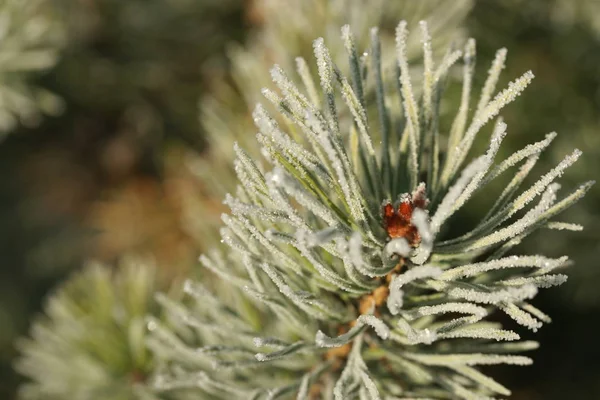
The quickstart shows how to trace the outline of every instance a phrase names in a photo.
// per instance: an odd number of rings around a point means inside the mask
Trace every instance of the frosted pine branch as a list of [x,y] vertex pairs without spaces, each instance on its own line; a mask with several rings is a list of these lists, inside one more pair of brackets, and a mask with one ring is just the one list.
[[[500,310],[523,327],[535,331],[551,319],[530,303],[540,290],[563,283],[567,277],[555,271],[569,265],[567,257],[549,258],[542,255],[507,255],[515,245],[540,228],[579,230],[580,226],[552,219],[583,196],[592,183],[588,183],[560,199],[556,181],[580,156],[578,149],[522,192],[520,186],[533,169],[540,153],[551,143],[554,133],[498,162],[495,158],[509,129],[498,114],[530,84],[534,75],[528,71],[500,90],[495,89],[506,59],[506,49],[498,51],[478,100],[474,98],[475,40],[468,41],[463,52],[448,51],[436,67],[427,23],[421,24],[424,65],[422,86],[414,83],[407,53],[409,37],[406,23],[401,21],[396,32],[396,71],[382,68],[383,48],[376,29],[370,30],[370,48],[361,48],[361,40],[345,25],[340,36],[349,62],[338,64],[323,39],[314,41],[315,66],[305,59],[297,59],[297,78],[276,65],[270,72],[276,88],[263,90],[264,97],[277,109],[277,115],[259,104],[253,114],[264,159],[258,161],[236,145],[239,190],[224,199],[232,213],[223,216],[222,239],[226,247],[200,259],[219,281],[218,291],[188,283],[189,299],[180,305],[161,297],[169,322],[152,321],[152,349],[166,368],[155,375],[157,394],[185,386],[200,396],[219,399],[306,399],[316,397],[333,399],[428,398],[489,398],[510,395],[510,391],[476,369],[482,365],[530,365],[533,359],[516,354],[537,347],[535,342],[520,342],[520,334],[488,319]],[[460,226],[461,236],[454,235],[456,222],[474,196],[494,196],[498,201],[482,213],[480,222],[470,227]],[[446,80],[463,53],[463,89],[459,105],[441,108]],[[488,150],[474,155],[471,147],[477,135],[484,135],[494,118]],[[510,170],[514,175],[504,190],[494,194],[491,183]],[[440,126],[442,109],[459,110],[450,126]],[[388,91],[388,72],[399,80]],[[370,64],[359,55],[365,52],[373,56]]]

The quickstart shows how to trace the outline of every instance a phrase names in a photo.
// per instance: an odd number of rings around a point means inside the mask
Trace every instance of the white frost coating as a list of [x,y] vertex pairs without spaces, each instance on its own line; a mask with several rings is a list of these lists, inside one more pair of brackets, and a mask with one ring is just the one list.
[[395,255],[399,255],[400,256],[405,257],[409,256],[412,251],[412,249],[407,240],[403,238],[397,238],[393,239],[385,245],[384,250],[385,255],[389,258]]
[[552,322],[551,318],[540,310],[528,303],[521,303],[519,306],[525,311],[529,312],[531,314],[535,317],[546,323],[550,323]]
[[435,331],[434,331],[427,328],[423,330],[413,330],[408,333],[407,337],[409,341],[413,344],[424,344],[429,345],[436,341],[438,337]]
[[487,354],[478,353],[466,354],[445,354],[441,355],[433,354],[421,354],[405,352],[404,355],[405,357],[425,365],[436,366],[442,366],[465,365],[469,366],[478,365],[496,365],[500,364],[519,365],[531,365],[533,361],[529,357],[509,355]]
[[332,210],[316,198],[316,197],[309,193],[295,181],[290,178],[281,168],[277,167],[272,172],[266,174],[268,188],[272,199],[279,208],[288,215],[290,220],[298,227],[308,228],[308,225],[304,219],[300,217],[297,211],[282,194],[275,189],[282,188],[284,192],[293,197],[298,203],[330,225],[335,225],[339,224],[339,220]]
[[411,269],[400,275],[395,275],[389,285],[389,295],[387,301],[387,307],[392,315],[397,315],[400,311],[403,305],[403,291],[400,289],[405,285],[417,279],[436,277],[440,275],[442,271],[437,267],[426,265],[422,266],[418,266]]
[[[346,269],[350,275],[355,275],[354,270],[358,271],[363,275],[371,278],[383,276],[389,273],[389,268],[379,266],[374,266],[364,260],[363,255],[363,251],[362,238],[359,232],[352,232],[348,241],[341,239],[337,242],[336,248],[341,255]],[[363,279],[360,285],[363,286],[366,280]],[[353,280],[357,280],[354,278],[362,279],[358,276],[354,276]]]
[[469,108],[475,64],[476,47],[475,40],[471,38],[466,42],[464,53],[463,80],[460,107],[452,124],[448,141],[448,153],[444,168],[442,183],[445,183],[448,178],[447,172],[451,172],[450,167],[455,159],[454,156],[457,151],[459,151],[458,145],[464,134]]
[[323,122],[313,115],[309,113],[306,117],[306,122],[308,126],[316,132],[319,143],[325,152],[337,176],[337,181],[344,195],[344,200],[348,203],[352,216],[355,221],[364,221],[366,218],[363,207],[362,191],[360,189],[346,155],[345,151],[337,141],[335,135],[329,130],[323,126]]
[[413,331],[413,334],[409,335],[408,338],[410,340],[414,343],[421,343],[429,345],[436,341],[438,337],[435,331],[434,331],[427,328],[423,330],[417,330]]
[[[531,156],[521,165],[519,169],[497,199],[493,206],[488,211],[485,217],[482,219],[483,223],[465,236],[466,237],[471,237],[475,236],[486,229],[487,226],[496,226],[500,222],[494,222],[490,217],[496,214],[498,210],[503,208],[507,204],[536,164],[539,158],[539,154],[536,154]],[[482,185],[482,186],[486,184],[485,180]],[[460,239],[455,240],[460,242]]]
[[305,347],[307,347],[303,341],[299,341],[286,347],[274,352],[268,353],[255,353],[255,359],[260,362],[263,362],[276,360],[290,354],[296,353]]
[[515,321],[521,325],[526,327],[536,333],[538,329],[542,327],[543,323],[535,318],[530,314],[528,312],[524,311],[517,306],[513,304],[503,304],[500,308],[509,316]]
[[358,336],[354,343],[346,364],[339,378],[335,383],[333,390],[334,400],[346,400],[346,389],[354,387],[356,389],[355,384],[356,386],[358,380],[362,381],[361,372],[365,372],[367,368],[361,356],[362,344],[362,336]]
[[519,287],[508,287],[504,289],[496,290],[489,292],[485,292],[472,289],[459,288],[455,287],[448,290],[448,295],[453,298],[457,298],[482,304],[497,304],[505,302],[512,303],[534,298],[538,291],[535,285],[529,284]]
[[400,311],[403,305],[403,300],[404,292],[398,287],[390,285],[390,292],[386,302],[388,309],[392,315],[397,315]]
[[348,241],[347,250],[351,261],[354,267],[362,273],[367,276],[372,277],[381,276],[374,269],[369,266],[365,262],[363,258],[362,245],[362,238],[360,232],[353,232]]
[[254,336],[253,341],[254,346],[259,347],[269,346],[272,347],[283,348],[289,346],[289,343],[280,340],[276,338],[270,337],[255,337]]
[[370,292],[376,288],[376,282],[371,281],[360,272],[356,267],[352,261],[349,255],[348,248],[348,243],[344,238],[340,238],[335,241],[335,249],[339,255],[342,260],[346,274],[350,279],[353,282],[359,287],[364,290],[365,293]]
[[309,398],[309,386],[311,375],[309,374],[305,374],[302,379],[299,390],[297,395],[296,400],[308,400]]
[[372,315],[361,315],[357,320],[357,324],[364,325],[368,325],[372,327],[377,335],[381,338],[385,340],[389,338],[390,331],[386,324],[383,321]]
[[[261,134],[257,134],[257,138],[263,149],[271,155],[267,158],[274,159],[278,153],[287,159],[291,164],[307,171],[311,171],[326,182],[330,182],[329,170],[321,161],[319,152],[314,153],[309,151],[295,141],[291,139],[289,135],[281,130],[278,124],[268,113],[262,105],[258,104],[252,114],[256,125],[259,127]],[[307,131],[309,140],[313,143],[316,139],[314,133],[307,129],[302,130]],[[279,153],[273,149],[279,149]],[[296,119],[302,118],[297,115]]]
[[434,278],[439,276],[442,272],[440,268],[433,266],[426,265],[414,267],[402,274],[395,276],[393,280],[400,287],[408,283],[418,279],[429,278]]
[[292,235],[275,230],[276,229],[269,228],[264,232],[265,236],[269,241],[276,242],[280,242],[289,244],[293,244],[295,240],[295,239]]
[[512,154],[493,169],[484,180],[484,184],[494,179],[508,169],[523,160],[529,158],[542,152],[552,141],[557,136],[556,132],[551,132],[545,136],[544,140],[525,146],[524,148]]
[[262,88],[261,90],[261,94],[275,106],[276,106],[279,112],[285,113],[285,109],[280,105],[283,101],[283,100],[278,94],[271,90],[267,88]]
[[530,188],[514,200],[511,205],[510,212],[507,217],[509,217],[529,203],[536,196],[542,193],[555,179],[563,174],[564,170],[576,162],[582,154],[580,150],[576,149],[573,153],[567,156],[553,169],[541,178]]
[[362,86],[363,81],[361,74],[354,36],[351,29],[350,25],[347,24],[341,27],[341,37],[344,43],[344,46],[348,55],[350,66],[350,70],[352,81],[352,89],[356,92],[356,96],[360,102],[361,106],[364,105],[363,84]]
[[463,251],[469,251],[493,245],[516,236],[523,232],[526,228],[535,223],[543,213],[551,207],[556,199],[556,192],[561,186],[557,184],[551,184],[544,193],[539,203],[531,209],[521,218],[512,224],[504,228],[498,230],[486,236],[482,237],[463,247]]
[[235,385],[225,384],[219,381],[213,379],[204,372],[195,372],[191,373],[181,373],[177,376],[165,376],[159,375],[152,380],[152,385],[156,390],[165,391],[181,389],[188,389],[201,388],[210,393],[217,389],[222,392],[233,398],[242,398],[248,396],[248,391]]
[[400,319],[397,324],[399,330],[405,334],[409,344],[415,345],[418,344],[425,344],[430,345],[438,339],[438,336],[436,332],[427,328],[422,330],[415,329],[404,319]]
[[[318,319],[328,319],[326,312],[331,311],[328,307],[312,297],[307,296],[307,294],[303,292],[296,292],[288,285],[284,281],[278,272],[266,263],[262,263],[261,267],[277,287],[281,293],[291,300],[294,304],[306,312],[309,313]],[[310,307],[312,306],[318,306],[316,307]],[[320,309],[320,311],[316,309]]]
[[284,97],[288,104],[296,115],[302,115],[305,109],[309,109],[314,110],[314,107],[302,93],[297,88],[293,82],[288,78],[286,74],[280,66],[276,64],[271,70],[271,76],[273,81],[279,88],[284,95]]
[[341,93],[348,107],[353,115],[369,157],[374,157],[369,161],[374,161],[375,151],[372,142],[371,136],[368,131],[367,115],[364,106],[364,101],[362,85],[359,68],[356,55],[356,47],[354,42],[354,38],[348,25],[342,26],[342,35],[344,39],[346,49],[349,54],[353,86],[350,86],[347,79],[342,74],[336,74],[337,79],[341,84]]
[[480,99],[476,110],[475,115],[476,116],[480,115],[488,104],[491,97],[494,91],[499,78],[501,72],[505,65],[504,65],[506,58],[507,50],[506,48],[502,48],[497,51],[494,59],[490,68],[488,72],[488,76],[481,92]]
[[201,284],[190,279],[187,279],[184,284],[184,292],[197,302],[201,302],[205,305],[211,310],[219,310],[223,307],[221,301],[210,292],[209,293],[208,289]]
[[441,377],[440,380],[444,385],[448,387],[451,392],[458,398],[468,400],[496,400],[495,398],[488,396],[484,395],[469,388],[465,387],[467,380],[461,379],[451,379],[447,377]]
[[242,288],[251,284],[250,282],[242,278],[240,278],[232,274],[230,270],[225,269],[221,268],[208,257],[202,254],[199,258],[200,263],[206,268],[212,272],[236,286]]
[[252,237],[258,240],[262,246],[272,254],[274,258],[278,260],[279,265],[286,267],[293,271],[297,274],[301,275],[302,274],[300,265],[286,253],[273,244],[263,233],[258,230],[256,226],[249,222],[251,221],[244,218],[240,218],[241,221],[246,229],[251,233]]
[[283,186],[286,180],[286,176],[284,170],[280,167],[275,167],[271,172],[267,174],[265,178],[266,178],[267,181],[272,183],[277,186]]
[[511,391],[491,378],[483,374],[474,368],[466,366],[454,366],[451,368],[460,374],[489,389],[501,395],[506,396],[511,396]]
[[369,400],[381,400],[381,398],[378,390],[373,380],[369,375],[367,372],[361,370],[360,373],[361,378],[364,386],[366,388],[369,395]]
[[374,329],[375,333],[384,340],[389,338],[390,332],[389,328],[383,321],[372,315],[362,315],[357,318],[356,323],[349,331],[337,337],[333,338],[328,336],[320,330],[317,333],[315,337],[315,343],[320,347],[339,347],[344,345],[349,342],[362,332],[365,326],[369,326]]
[[258,276],[256,266],[252,258],[249,253],[245,253],[242,258],[242,262],[252,282],[257,290],[261,292],[265,291],[264,285]]
[[592,180],[585,183],[581,185],[573,192],[567,196],[562,199],[545,212],[540,216],[540,220],[545,221],[555,216],[574,204],[582,198],[587,192],[596,182]]
[[223,203],[229,207],[234,215],[249,216],[254,216],[266,221],[275,222],[281,222],[289,219],[288,215],[284,211],[276,210],[245,203],[234,197],[227,193]]
[[438,233],[442,225],[451,214],[455,203],[464,190],[475,175],[484,169],[486,164],[484,157],[483,155],[473,161],[465,168],[456,182],[447,192],[432,218],[431,219],[431,230],[434,235]]
[[328,121],[330,128],[336,136],[339,136],[339,126],[337,116],[337,112],[335,104],[335,97],[333,85],[333,66],[329,51],[324,44],[323,38],[318,38],[313,43],[313,48],[315,56],[317,60],[318,73],[320,78],[321,87],[325,95],[328,112]]
[[534,78],[534,74],[530,70],[516,80],[509,83],[508,87],[501,92],[483,109],[479,115],[475,117],[466,132],[463,138],[458,146],[459,150],[454,158],[450,176],[454,175],[458,170],[466,157],[469,151],[477,133],[488,121],[496,116],[505,105],[515,100]]
[[431,38],[426,21],[421,21],[419,22],[421,33],[421,39],[423,46],[423,97],[422,95],[423,103],[423,113],[422,117],[425,122],[425,129],[428,129],[434,117],[433,101],[434,81],[434,76],[433,67],[434,69],[431,45]]
[[368,131],[366,112],[355,95],[346,78],[340,76],[336,74],[340,83],[342,96],[350,111],[353,116],[360,135],[360,143],[359,147],[366,149],[366,163],[360,163],[366,177],[370,175],[375,191],[371,194],[377,198],[381,198],[381,184],[379,167],[377,163],[375,152],[371,141],[371,137]]
[[362,238],[359,232],[353,232],[348,241],[348,251],[352,261],[356,267],[357,266],[363,264],[362,251]]
[[[300,111],[295,113],[288,110],[289,105],[276,94],[267,89],[263,89],[263,93],[279,112],[298,124],[313,146],[314,154],[295,141],[291,139],[289,135],[281,130],[278,124],[269,114],[261,104],[256,105],[253,115],[255,125],[259,128],[260,133],[256,135],[258,141],[261,145],[261,153],[272,165],[280,154],[294,165],[299,164],[306,169],[312,171],[327,182],[329,179],[329,171],[325,165],[321,162],[324,158],[321,151],[316,144],[317,140],[316,133],[309,129],[304,122],[304,113]],[[313,114],[318,112],[309,107]],[[279,152],[275,151],[276,148]]]
[[301,57],[297,57],[295,60],[298,73],[307,91],[310,100],[315,107],[320,108],[320,97],[317,93],[315,83],[311,74],[308,66],[305,60]]
[[301,332],[303,337],[309,337],[312,333],[307,331],[307,326],[304,320],[301,321],[296,313],[292,312],[290,307],[284,306],[278,302],[274,301],[263,293],[259,292],[248,286],[243,288],[244,292],[251,298],[256,300],[268,306],[274,313],[279,320],[288,322]]
[[511,256],[499,259],[484,262],[462,265],[443,272],[438,278],[440,280],[448,281],[471,277],[479,275],[489,271],[510,268],[528,267],[547,268],[553,269],[563,264],[567,259],[563,257],[556,259],[552,259],[538,255],[533,256]]
[[426,211],[419,208],[416,208],[413,212],[411,219],[411,223],[417,228],[421,238],[421,242],[429,245],[433,242],[434,236],[432,231],[431,231],[428,219],[428,214]]
[[458,313],[475,315],[482,318],[487,315],[487,311],[485,308],[472,303],[454,302],[445,303],[431,306],[423,306],[413,310],[409,310],[404,313],[404,317],[408,319],[412,319],[424,316],[435,315],[449,313]]
[[449,52],[445,55],[435,73],[434,79],[437,83],[440,79],[448,73],[448,71],[460,58],[463,54],[461,50],[453,50],[455,51]]
[[264,182],[264,178],[262,174],[254,162],[244,150],[235,141],[234,146],[234,151],[236,155],[236,163],[235,165],[237,173],[243,175],[239,177],[240,181],[242,178],[248,177],[248,179],[244,179],[243,182],[251,183],[249,181],[253,183],[258,187],[265,189]]
[[584,229],[582,225],[578,224],[561,222],[550,222],[546,224],[546,228],[556,230],[582,231]]
[[429,220],[429,216],[427,212],[418,208],[413,211],[411,222],[417,229],[421,238],[421,242],[415,251],[413,257],[410,258],[412,262],[418,265],[424,264],[428,259],[433,248],[434,240],[434,233],[432,232]]
[[271,74],[272,81],[277,85],[284,97],[285,103],[291,110],[292,114],[296,115],[301,114],[304,109],[309,105],[308,100],[298,92],[294,93],[294,85],[289,80],[279,65],[274,65],[270,72]]
[[348,372],[345,375],[344,372],[348,371],[349,371],[349,366],[347,365],[339,379],[337,380],[333,391],[334,399],[337,400],[344,400],[344,392],[346,387],[347,381],[347,375],[351,374]]
[[195,292],[195,286],[194,281],[190,280],[191,279],[186,279],[184,283],[183,288],[184,293],[189,294],[191,294]]
[[[469,235],[472,236],[477,233],[488,232],[506,220],[519,211],[551,185],[551,184],[557,177],[561,176],[565,169],[574,163],[582,153],[576,149],[572,154],[566,157],[553,169],[544,175],[528,189],[490,218],[490,213],[486,216],[484,223],[481,224]],[[574,193],[561,201],[564,205],[572,204],[585,193],[589,186],[583,185]],[[528,163],[530,168],[526,168],[521,177],[516,182],[517,186],[521,182],[535,163],[537,158],[530,159],[523,167],[526,167]],[[513,194],[508,190],[515,182],[517,175],[500,197],[499,202],[508,199],[505,194]],[[494,211],[500,203],[497,202],[492,208]],[[557,191],[556,185],[554,191]]]
[[313,247],[321,245],[329,242],[342,235],[345,233],[338,228],[339,227],[334,226],[312,233],[307,236],[306,240],[308,247]]
[[381,158],[381,168],[383,175],[382,183],[386,189],[391,191],[393,174],[390,159],[389,142],[390,144],[390,114],[386,104],[386,98],[383,80],[381,62],[381,44],[379,38],[377,26],[370,29],[372,60],[371,68],[373,71],[375,79],[375,89],[376,99],[381,135],[381,144],[380,148]]
[[482,158],[481,166],[477,172],[469,182],[464,189],[452,205],[450,213],[446,217],[446,219],[463,206],[466,202],[479,187],[482,180],[489,169],[498,151],[503,139],[506,135],[507,125],[501,120],[503,119],[499,117],[494,129],[488,150]]
[[230,247],[237,250],[242,252],[246,250],[238,239],[240,237],[236,235],[236,232],[243,234],[242,230],[233,228],[232,225],[235,223],[232,218],[228,215],[222,213],[222,220],[226,226],[220,228],[219,231],[221,238],[221,242],[226,244]]
[[512,341],[519,340],[520,336],[516,333],[512,331],[492,328],[464,328],[466,329],[461,329],[442,334],[439,334],[439,337],[444,339],[459,338],[463,338],[484,339],[500,341]]
[[296,235],[297,242],[295,245],[302,255],[319,273],[325,280],[343,290],[353,293],[361,293],[364,291],[354,289],[349,281],[337,274],[334,269],[322,262],[318,258],[317,253],[307,247],[306,232],[302,230],[297,230]]
[[554,286],[558,286],[566,282],[569,276],[562,274],[554,274],[552,275],[547,275],[527,277],[520,277],[504,280],[499,283],[508,286],[519,286],[527,284],[532,284],[539,288],[549,288]]
[[400,69],[400,79],[403,105],[406,117],[408,129],[410,149],[410,161],[409,165],[410,175],[410,184],[411,188],[417,185],[419,166],[419,162],[418,157],[420,145],[419,140],[420,136],[418,107],[414,95],[410,78],[410,70],[408,66],[406,51],[407,31],[407,21],[401,21],[397,27],[396,32],[396,48],[398,65]]

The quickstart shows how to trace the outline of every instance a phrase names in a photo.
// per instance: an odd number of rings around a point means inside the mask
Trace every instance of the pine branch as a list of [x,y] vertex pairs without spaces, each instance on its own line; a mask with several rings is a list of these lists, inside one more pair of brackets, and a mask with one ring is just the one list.
[[[561,284],[567,277],[554,271],[567,265],[567,258],[550,259],[540,255],[504,256],[516,243],[542,226],[554,229],[580,229],[552,218],[582,197],[590,183],[559,201],[557,178],[580,157],[578,149],[520,194],[520,184],[554,135],[524,149],[495,164],[495,157],[508,129],[500,117],[496,121],[487,151],[466,164],[475,136],[483,134],[485,126],[533,80],[529,71],[493,96],[506,51],[500,50],[493,62],[474,115],[469,116],[475,60],[475,41],[468,40],[463,61],[463,95],[449,133],[448,148],[440,148],[436,136],[446,130],[438,125],[446,74],[458,56],[450,50],[435,72],[427,24],[421,24],[425,69],[421,89],[413,81],[406,51],[409,35],[404,21],[398,25],[396,51],[400,82],[398,91],[385,91],[377,29],[370,30],[375,82],[370,84],[370,74],[362,74],[357,39],[347,26],[341,29],[351,73],[345,77],[322,38],[314,42],[317,76],[309,75],[310,66],[299,60],[299,71],[306,93],[277,65],[271,72],[277,90],[265,89],[262,94],[277,108],[278,116],[257,105],[254,116],[266,168],[237,146],[238,195],[225,197],[232,213],[223,217],[222,238],[227,247],[201,261],[222,280],[221,290],[213,292],[197,284],[187,284],[190,304],[164,303],[170,322],[151,321],[152,347],[166,369],[156,375],[155,389],[162,394],[175,387],[223,399],[327,398],[331,399],[430,398],[487,398],[510,395],[510,391],[476,369],[481,365],[531,365],[531,358],[514,354],[535,347],[531,342],[520,342],[520,335],[487,318],[499,309],[519,324],[536,332],[550,318],[528,303],[541,289]],[[473,196],[495,196],[487,186],[506,170],[525,162],[489,212],[483,209],[481,222],[461,237],[444,237]],[[442,157],[441,169],[427,157]],[[432,188],[418,181],[426,177]],[[390,134],[400,126],[400,137]]]

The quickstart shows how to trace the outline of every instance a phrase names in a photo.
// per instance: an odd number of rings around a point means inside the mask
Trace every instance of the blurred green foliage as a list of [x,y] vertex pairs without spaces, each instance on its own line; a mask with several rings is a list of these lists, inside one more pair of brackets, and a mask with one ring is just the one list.
[[0,5],[0,140],[19,123],[29,126],[39,125],[42,113],[54,115],[62,111],[62,101],[46,89],[31,84],[32,77],[53,67],[65,42],[65,26],[59,17],[59,13],[46,0],[1,0]]
[[[11,399],[17,379],[10,365],[16,353],[12,344],[16,337],[25,333],[34,312],[40,309],[41,301],[51,287],[65,278],[69,270],[79,266],[95,251],[94,239],[103,233],[87,218],[97,203],[110,204],[115,192],[141,176],[160,185],[163,154],[168,142],[180,142],[198,151],[204,146],[197,118],[197,100],[206,84],[208,64],[215,69],[225,68],[224,44],[232,40],[241,40],[244,28],[242,0],[0,0],[0,21],[5,21],[8,13],[20,17],[28,8],[28,4],[43,5],[46,12],[40,15],[60,27],[64,41],[55,67],[28,77],[31,85],[62,98],[65,110],[60,117],[42,119],[37,128],[19,124],[0,146],[0,215],[2,222],[0,233],[0,252],[3,266],[0,273],[0,399]],[[0,75],[3,90],[7,79],[20,84],[22,75]],[[9,32],[23,33],[27,25],[12,23]],[[2,40],[0,62],[9,56]],[[157,194],[147,201],[162,201]],[[123,226],[131,226],[135,221],[122,221]],[[41,38],[49,41],[53,37],[46,35]]]
[[20,398],[32,400],[61,400],[65,399],[126,400],[133,398],[136,390],[136,383],[143,382],[145,376],[151,372],[151,356],[145,344],[146,329],[145,316],[152,312],[153,296],[158,287],[156,283],[156,271],[152,264],[138,260],[129,259],[122,261],[114,272],[105,265],[90,264],[82,271],[77,273],[63,285],[59,286],[55,296],[50,297],[44,308],[45,314],[34,321],[31,330],[32,339],[23,340],[19,343],[24,355],[16,365],[17,369],[36,383],[24,384],[20,390]]

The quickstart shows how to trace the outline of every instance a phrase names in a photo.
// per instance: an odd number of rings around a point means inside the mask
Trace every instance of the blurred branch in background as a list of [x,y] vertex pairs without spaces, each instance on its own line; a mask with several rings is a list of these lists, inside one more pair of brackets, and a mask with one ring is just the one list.
[[0,5],[0,141],[7,132],[16,127],[19,122],[27,126],[34,126],[40,123],[42,114],[57,115],[63,110],[63,103],[58,97],[42,87],[36,86],[31,82],[34,76],[44,72],[54,66],[65,41],[65,30],[64,21],[59,18],[59,13],[46,0],[1,0]]
[[24,384],[20,392],[20,398],[27,400],[62,400],[66,399],[127,400],[134,398],[137,383],[141,383],[152,370],[151,356],[145,346],[146,326],[146,314],[153,312],[153,295],[158,288],[154,267],[150,262],[128,258],[124,260],[113,271],[105,265],[91,264],[75,274],[50,297],[45,306],[45,315],[37,318],[31,328],[32,339],[21,340],[19,346],[23,349],[24,355],[15,367],[37,383],[33,385]]
[[[60,117],[45,120],[35,128],[22,125],[0,145],[0,210],[3,223],[0,233],[0,242],[3,265],[0,286],[0,367],[1,374],[0,398],[11,398],[15,378],[9,370],[9,364],[15,353],[11,343],[18,334],[24,333],[32,313],[40,308],[40,298],[71,269],[80,266],[89,256],[112,263],[125,251],[156,252],[163,268],[157,275],[164,277],[182,272],[175,264],[183,258],[189,265],[193,260],[185,249],[185,236],[179,227],[177,209],[162,185],[162,160],[168,142],[181,142],[197,151],[204,146],[197,120],[197,100],[205,84],[204,65],[209,59],[214,68],[226,68],[226,60],[222,57],[224,42],[241,38],[244,29],[242,0],[77,0],[23,1],[0,2],[0,16],[8,21],[8,13],[26,13],[28,3],[44,7],[38,19],[54,21],[62,32],[63,46],[58,64],[37,78],[36,84],[64,99],[65,111]],[[0,25],[23,34],[36,19],[19,14],[8,23]],[[20,82],[15,74],[5,75],[0,64],[2,90]],[[31,35],[40,34],[45,41],[53,37],[39,27]],[[182,254],[173,255],[173,248],[183,246]],[[13,56],[2,47],[2,57]]]

